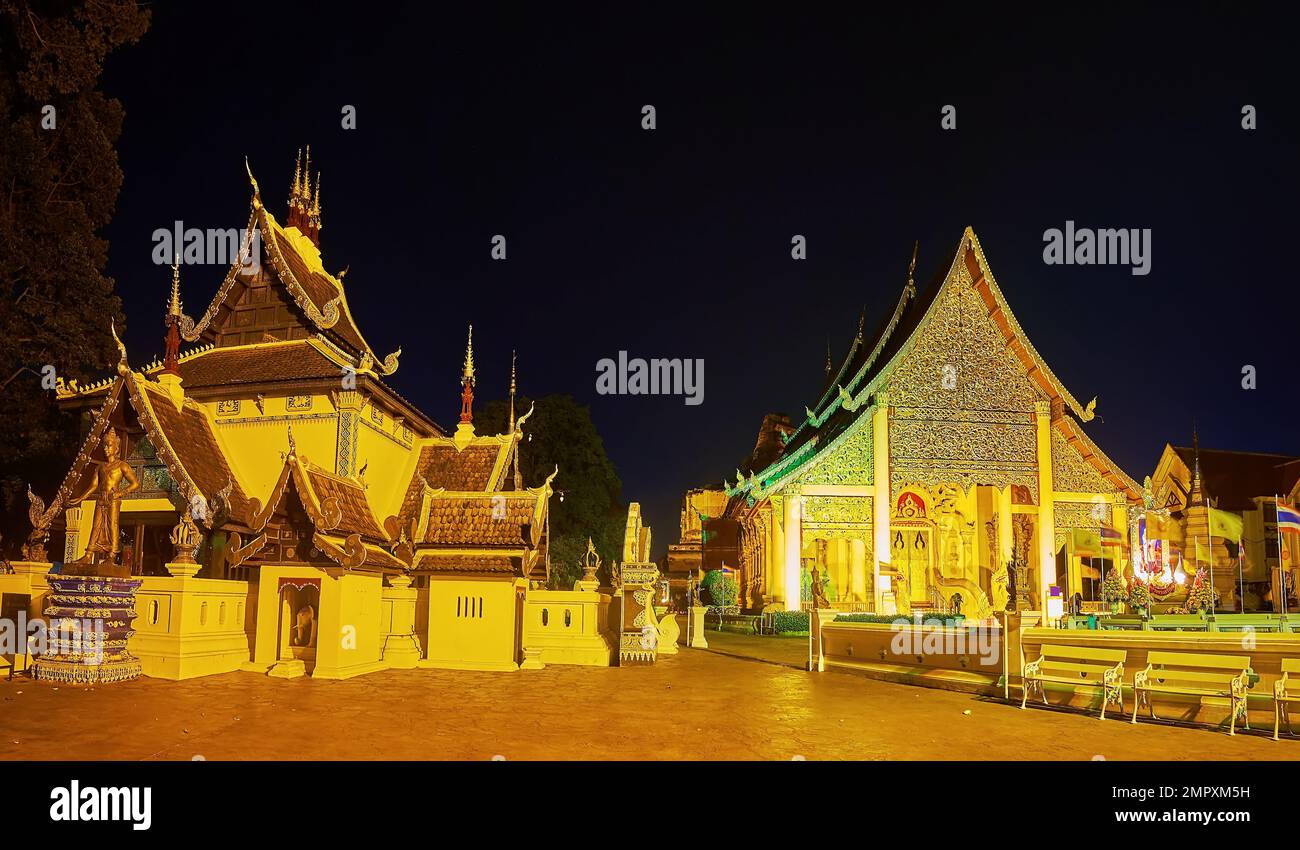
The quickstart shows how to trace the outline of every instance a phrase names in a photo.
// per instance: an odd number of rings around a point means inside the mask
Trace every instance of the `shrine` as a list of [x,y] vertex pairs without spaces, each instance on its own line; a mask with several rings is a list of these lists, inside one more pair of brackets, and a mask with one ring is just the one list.
[[[506,671],[552,663],[610,665],[615,647],[605,621],[611,591],[588,581],[570,590],[548,591],[548,511],[555,473],[531,489],[524,486],[518,457],[531,410],[516,416],[513,365],[508,426],[501,434],[480,434],[474,426],[475,362],[471,326],[461,368],[459,422],[450,434],[389,385],[401,351],[382,356],[365,340],[349,305],[342,272],[327,271],[320,244],[323,225],[319,173],[312,182],[310,149],[298,160],[283,224],[268,208],[250,168],[252,194],[245,242],[201,317],[193,319],[183,311],[179,261],[173,268],[164,321],[164,356],[145,365],[133,365],[119,339],[116,375],[89,385],[59,383],[56,394],[63,409],[84,414],[88,427],[76,459],[49,503],[29,491],[33,531],[12,574],[0,577],[0,588],[35,616],[104,609],[107,653],[101,678],[87,678],[71,657],[37,658],[34,669],[65,681],[110,681],[140,674],[177,679],[240,670],[285,677],[346,678],[382,669],[426,667]],[[52,559],[46,551],[51,540],[62,543]]]

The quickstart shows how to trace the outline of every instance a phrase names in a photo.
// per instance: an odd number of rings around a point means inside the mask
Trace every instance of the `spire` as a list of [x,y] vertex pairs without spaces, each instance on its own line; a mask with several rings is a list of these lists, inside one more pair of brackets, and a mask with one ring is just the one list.
[[1199,462],[1199,440],[1196,426],[1194,421],[1194,437],[1193,442],[1194,454],[1193,477],[1191,489],[1188,499],[1188,508],[1192,507],[1196,502],[1204,502],[1208,505],[1203,487]]
[[475,383],[472,343],[472,323],[468,332],[466,353],[461,377],[462,391],[462,407],[460,419],[461,424],[472,424],[472,412],[473,390]]
[[318,170],[316,179],[315,190],[307,214],[305,229],[306,234],[317,247],[319,247],[319,233],[322,228],[321,219],[320,192],[321,175]]
[[180,342],[180,324],[182,316],[182,306],[179,289],[179,254],[174,257],[173,271],[170,295],[165,320],[166,331],[163,373],[179,375],[178,365]]
[[302,177],[301,198],[301,207],[304,213],[307,211],[311,203],[311,196],[310,173],[311,169],[310,144],[306,148],[306,158]]
[[509,431],[513,433],[515,425],[515,397],[517,389],[516,372],[516,352],[512,350],[512,362],[509,389]]
[[828,336],[827,341],[826,357],[824,369],[827,376],[829,378],[833,368],[831,353],[831,347],[829,338]]
[[861,344],[864,340],[864,328],[866,313],[866,306],[865,303],[860,313],[856,336],[856,343]]
[[302,192],[302,149],[299,147],[296,163],[294,178],[288,205],[291,211],[297,206]]

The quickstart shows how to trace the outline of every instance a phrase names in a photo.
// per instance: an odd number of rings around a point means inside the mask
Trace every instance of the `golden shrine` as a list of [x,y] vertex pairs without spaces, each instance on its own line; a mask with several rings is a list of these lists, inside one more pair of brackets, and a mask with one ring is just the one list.
[[1083,426],[1094,418],[1095,401],[1082,406],[1042,359],[1013,314],[972,230],[966,229],[950,258],[925,290],[914,283],[915,255],[894,311],[870,334],[862,321],[838,367],[828,357],[824,380],[802,418],[774,431],[781,443],[775,459],[754,464],[725,487],[725,516],[739,523],[739,565],[742,605],[751,609],[812,607],[814,570],[833,608],[893,614],[926,608],[956,612],[981,620],[1007,608],[1044,611],[1053,592],[1067,598],[1080,590],[1088,568],[1071,547],[1072,529],[1088,529],[1126,540],[1129,508],[1140,504],[1142,490],[1086,434]]
[[[198,321],[183,313],[178,265],[173,270],[163,359],[133,368],[120,340],[116,375],[88,386],[61,382],[56,393],[63,408],[85,413],[90,425],[74,463],[49,505],[31,493],[33,533],[12,575],[0,576],[0,590],[29,596],[32,615],[40,616],[56,575],[114,575],[138,580],[131,647],[147,675],[177,679],[241,669],[288,677],[344,678],[386,668],[423,666],[506,671],[548,663],[611,664],[615,647],[603,620],[611,595],[589,582],[568,591],[546,591],[548,512],[554,474],[536,488],[523,487],[518,456],[529,412],[515,418],[513,365],[509,425],[502,435],[477,434],[472,420],[476,376],[471,328],[462,368],[460,422],[450,434],[389,386],[401,351],[381,357],[362,336],[345,295],[344,272],[327,272],[320,246],[322,219],[319,174],[311,191],[309,149],[305,168],[300,156],[283,224],[266,208],[254,175],[247,234],[260,234],[260,255],[253,257],[250,237]],[[45,544],[62,534],[61,564],[49,564]]]

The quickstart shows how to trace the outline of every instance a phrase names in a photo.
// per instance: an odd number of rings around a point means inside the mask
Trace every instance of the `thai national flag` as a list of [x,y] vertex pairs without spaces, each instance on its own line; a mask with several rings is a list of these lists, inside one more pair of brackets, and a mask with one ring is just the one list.
[[1123,537],[1117,529],[1101,525],[1100,530],[1101,545],[1106,546],[1120,546],[1124,545]]
[[1288,507],[1279,503],[1276,505],[1277,511],[1277,520],[1279,531],[1288,531],[1300,533],[1300,512],[1295,508]]

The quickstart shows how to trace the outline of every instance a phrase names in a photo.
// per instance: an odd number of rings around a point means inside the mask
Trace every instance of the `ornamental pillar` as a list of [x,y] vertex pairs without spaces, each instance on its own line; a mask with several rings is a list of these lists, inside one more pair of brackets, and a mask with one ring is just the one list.
[[1053,474],[1051,452],[1051,401],[1036,401],[1035,408],[1038,477],[1040,502],[1039,515],[1039,610],[1046,616],[1049,588],[1056,583],[1054,503]]
[[872,413],[874,473],[873,522],[874,555],[872,559],[873,591],[873,612],[883,612],[883,596],[880,567],[891,563],[890,529],[889,522],[891,504],[890,481],[890,465],[888,431],[889,398],[887,393],[878,393],[875,401],[876,405]]
[[797,490],[785,495],[784,502],[784,535],[785,549],[783,580],[785,599],[785,607],[787,611],[800,611],[802,527],[803,498]]

